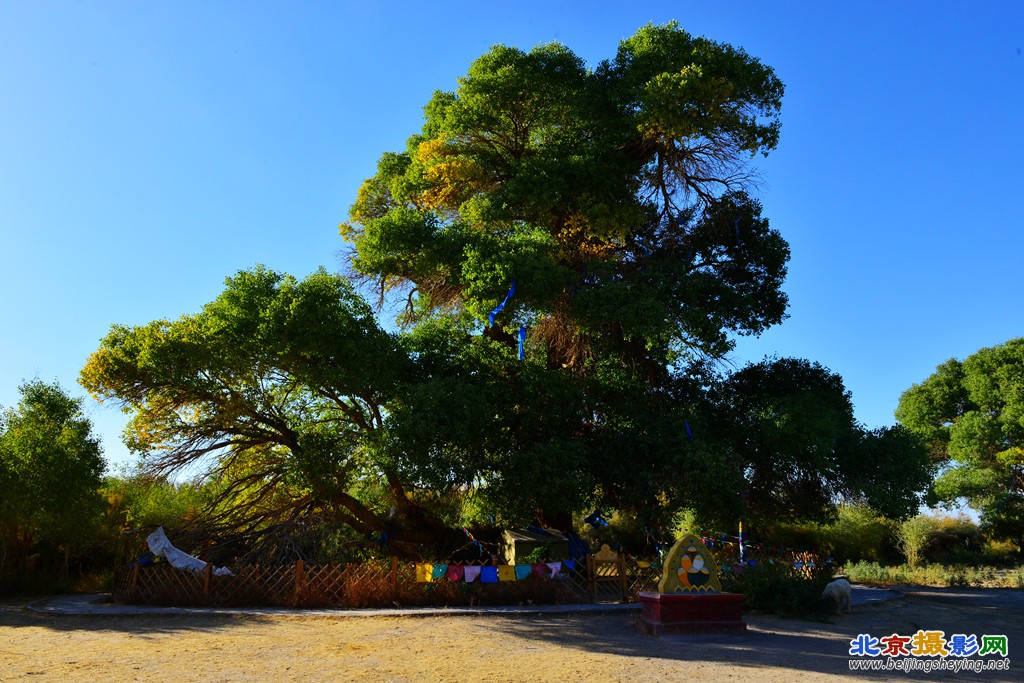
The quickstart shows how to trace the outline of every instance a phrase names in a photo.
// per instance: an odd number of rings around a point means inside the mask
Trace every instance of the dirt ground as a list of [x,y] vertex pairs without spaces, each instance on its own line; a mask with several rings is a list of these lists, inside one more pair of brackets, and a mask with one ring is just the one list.
[[[576,681],[683,681],[705,683],[724,681],[823,681],[840,679],[1024,681],[1024,594],[1020,591],[930,589],[911,593],[905,599],[856,609],[827,623],[747,615],[747,636],[646,636],[633,628],[632,615],[598,616],[594,615],[505,617],[353,618],[294,616],[252,617],[195,616],[55,617],[28,613],[23,602],[0,603],[0,680],[5,681],[239,681]],[[849,641],[861,633],[913,635],[919,629],[966,633],[1008,635],[1010,671],[975,673],[931,672],[874,674],[849,671]]]

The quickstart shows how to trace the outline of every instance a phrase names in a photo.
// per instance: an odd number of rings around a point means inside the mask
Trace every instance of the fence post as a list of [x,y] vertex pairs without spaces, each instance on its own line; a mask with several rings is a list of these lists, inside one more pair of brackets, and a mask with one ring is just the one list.
[[398,573],[398,560],[397,556],[393,556],[392,561],[392,572],[393,594],[393,600],[397,603],[399,594]]
[[208,561],[205,566],[204,575],[203,593],[205,602],[209,604],[209,596],[213,565]]
[[294,600],[295,604],[299,604],[301,599],[302,587],[304,575],[304,563],[301,558],[296,560],[295,579],[295,587]]
[[620,552],[617,557],[620,588],[622,600],[623,603],[628,602],[627,589],[627,581],[625,557],[624,553]]
[[139,578],[140,567],[138,561],[133,564],[133,569],[128,592],[127,600],[130,604],[134,599],[135,594]]

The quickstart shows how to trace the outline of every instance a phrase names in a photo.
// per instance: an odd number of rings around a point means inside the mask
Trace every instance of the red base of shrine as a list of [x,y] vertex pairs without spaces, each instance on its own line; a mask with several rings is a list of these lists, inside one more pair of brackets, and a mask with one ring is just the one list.
[[669,633],[716,633],[743,634],[748,629],[742,619],[743,595],[727,593],[710,593],[684,594],[639,592],[638,598],[642,606],[642,612],[637,625],[648,633],[654,635]]

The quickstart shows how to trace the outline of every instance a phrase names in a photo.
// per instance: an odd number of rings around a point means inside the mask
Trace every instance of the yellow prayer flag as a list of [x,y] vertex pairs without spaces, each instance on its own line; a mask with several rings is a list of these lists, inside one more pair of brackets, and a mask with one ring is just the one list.
[[431,582],[432,578],[433,564],[416,564],[415,568],[416,574],[416,582]]

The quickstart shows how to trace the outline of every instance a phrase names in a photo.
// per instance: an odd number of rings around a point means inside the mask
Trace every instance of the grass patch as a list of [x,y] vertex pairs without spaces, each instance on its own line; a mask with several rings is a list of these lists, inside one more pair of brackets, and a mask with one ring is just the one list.
[[979,587],[1024,588],[1024,567],[1012,568],[1008,569],[982,566],[927,564],[915,567],[904,564],[896,566],[883,566],[873,562],[861,561],[845,565],[843,571],[851,582],[882,585],[900,584],[945,587]]

